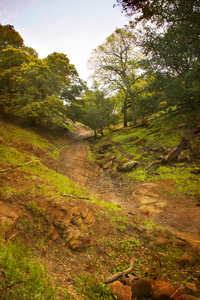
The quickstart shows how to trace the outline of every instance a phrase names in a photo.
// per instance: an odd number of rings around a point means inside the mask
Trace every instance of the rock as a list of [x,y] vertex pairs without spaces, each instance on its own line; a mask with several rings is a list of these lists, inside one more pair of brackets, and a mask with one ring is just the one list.
[[77,249],[81,248],[82,244],[82,242],[78,240],[73,238],[73,240],[72,238],[69,242],[69,245],[72,250],[79,250]]
[[165,245],[170,244],[173,242],[167,238],[164,238],[160,237],[156,239],[156,243],[161,246],[161,245]]
[[181,295],[177,297],[176,296],[176,300],[199,300],[200,298],[195,297],[190,295],[184,294],[182,295]]
[[81,212],[82,218],[85,219],[89,211],[90,210],[86,207],[82,209]]
[[192,170],[191,169],[190,173],[193,174],[197,175],[200,174],[200,169],[196,168]]
[[179,295],[175,287],[174,287],[167,282],[159,280],[155,280],[152,285],[153,289],[153,298],[156,299],[162,300],[169,299],[173,299]]
[[52,241],[56,241],[57,237],[58,239],[59,233],[53,225],[51,225],[47,234],[47,235]]
[[156,247],[154,243],[153,242],[149,242],[148,247],[150,250],[156,250]]
[[132,170],[132,169],[140,164],[140,162],[133,160],[129,160],[131,161],[128,161],[124,163],[118,165],[117,170],[119,171],[126,172]]
[[84,220],[85,224],[93,224],[95,222],[95,218],[93,213],[90,211],[88,211],[88,213]]
[[198,291],[196,285],[192,283],[186,282],[185,285],[185,287],[189,290],[193,292],[197,292]]
[[130,300],[132,299],[132,295],[131,288],[130,286],[123,285],[121,282],[117,281],[116,281],[111,284],[110,285],[113,291],[113,293],[117,298],[119,300]]
[[181,267],[190,266],[194,265],[195,261],[194,257],[193,257],[190,255],[186,253],[184,253],[179,262],[179,264]]
[[151,297],[153,292],[152,287],[152,283],[150,279],[146,278],[141,278],[137,279],[129,277],[127,278],[125,277],[123,278],[126,285],[131,287],[133,297],[135,298],[136,297],[142,298]]
[[103,154],[109,150],[107,149],[110,149],[113,145],[110,143],[106,144],[105,144],[102,146],[101,147],[98,152],[99,154]]
[[103,165],[103,169],[108,169],[112,167],[113,163],[112,159],[111,161],[110,161]]

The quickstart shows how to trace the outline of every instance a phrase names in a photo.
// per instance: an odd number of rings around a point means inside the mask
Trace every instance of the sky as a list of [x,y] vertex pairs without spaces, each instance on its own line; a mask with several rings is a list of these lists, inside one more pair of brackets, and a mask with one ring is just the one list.
[[15,30],[20,34],[24,41],[25,45],[35,49],[41,59],[46,57],[53,52],[65,53],[75,67],[79,74],[80,78],[90,83],[88,77],[91,72],[88,68],[87,62],[91,56],[92,50],[96,48],[104,42],[106,38],[114,32],[116,28],[120,28],[128,24],[130,19],[122,12],[121,8],[117,7],[113,8],[113,4],[116,4],[116,0],[27,0],[0,0],[0,22],[3,26],[9,24],[14,26]]

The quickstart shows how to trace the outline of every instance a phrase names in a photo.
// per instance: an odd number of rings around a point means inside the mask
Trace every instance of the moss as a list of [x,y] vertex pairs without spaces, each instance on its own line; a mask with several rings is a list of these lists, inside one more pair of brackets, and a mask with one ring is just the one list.
[[177,190],[183,194],[194,195],[200,195],[200,180],[199,175],[194,175],[189,172],[193,169],[190,167],[185,166],[182,164],[177,164],[173,166],[175,167],[167,166],[159,166],[156,170],[156,172],[157,176],[152,174],[148,180],[150,181],[165,180],[170,180],[168,179],[174,180]]

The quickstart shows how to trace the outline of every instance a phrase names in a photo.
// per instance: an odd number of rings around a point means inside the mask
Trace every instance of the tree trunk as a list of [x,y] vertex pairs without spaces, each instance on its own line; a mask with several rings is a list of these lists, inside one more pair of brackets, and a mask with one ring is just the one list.
[[103,128],[101,126],[101,136],[103,137],[104,136],[103,132]]
[[182,139],[178,146],[171,151],[165,158],[165,159],[167,163],[172,163],[170,162],[176,161],[176,160],[181,152],[182,151],[188,149],[192,152],[191,144],[190,143],[187,139],[183,138]]
[[132,122],[133,124],[131,125],[135,126],[137,122],[136,121],[136,109],[135,98],[133,93],[130,93],[131,101],[132,116]]
[[95,139],[97,139],[97,130],[95,128],[94,131]]
[[124,113],[124,127],[127,127],[127,108],[124,107],[123,111]]

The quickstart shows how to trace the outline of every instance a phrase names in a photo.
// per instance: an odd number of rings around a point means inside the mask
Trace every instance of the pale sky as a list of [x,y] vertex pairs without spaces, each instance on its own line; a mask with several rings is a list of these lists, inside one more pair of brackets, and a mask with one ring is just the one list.
[[91,55],[92,51],[105,41],[106,37],[113,33],[116,28],[120,28],[129,23],[129,18],[124,15],[119,7],[113,8],[113,4],[115,4],[117,0],[28,0],[0,0],[0,23],[3,25],[12,24],[22,37],[26,46],[34,48],[38,53],[40,58],[44,58],[54,52],[65,53],[70,60],[70,63],[74,64],[78,72],[81,79],[88,81],[88,77],[90,73],[87,67],[87,62]]

